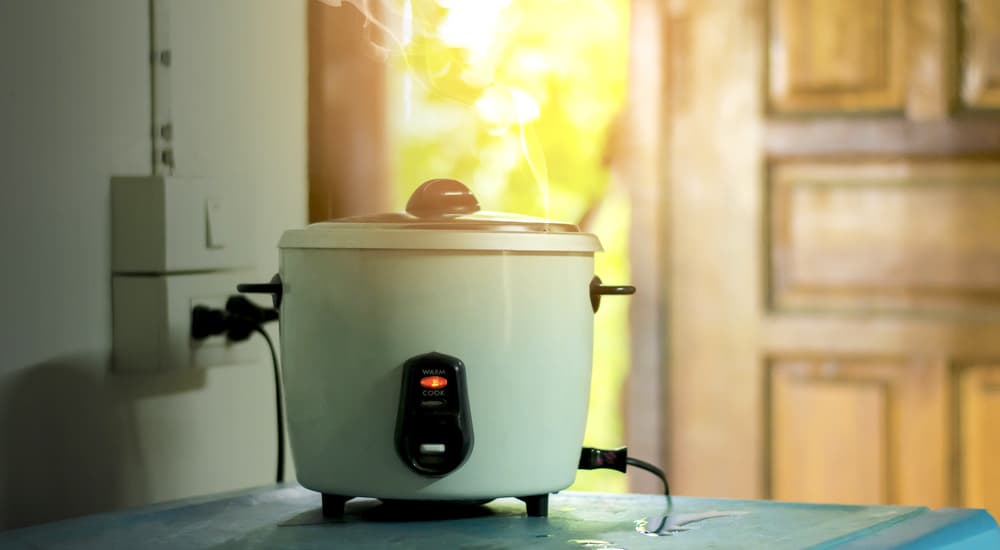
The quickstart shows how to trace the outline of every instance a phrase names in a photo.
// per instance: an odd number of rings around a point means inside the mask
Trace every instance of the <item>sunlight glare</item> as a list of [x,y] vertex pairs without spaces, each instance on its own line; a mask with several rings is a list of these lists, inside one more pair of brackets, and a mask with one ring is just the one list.
[[502,12],[509,6],[511,0],[438,0],[439,5],[447,9],[447,14],[437,29],[437,36],[444,44],[465,49],[476,58],[487,58],[490,51],[495,45],[498,26]]

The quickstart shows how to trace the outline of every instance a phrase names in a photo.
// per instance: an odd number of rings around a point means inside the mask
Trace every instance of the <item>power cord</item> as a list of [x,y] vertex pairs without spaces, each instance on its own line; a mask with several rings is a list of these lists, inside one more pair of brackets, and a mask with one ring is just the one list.
[[663,485],[665,497],[670,501],[671,499],[669,484],[664,471],[655,465],[639,459],[631,457],[627,457],[626,461],[629,466],[633,466],[644,470],[654,475],[660,479]]
[[284,422],[282,389],[279,364],[274,344],[270,336],[262,327],[259,326],[254,330],[264,338],[267,344],[271,355],[274,378],[276,411],[277,427],[277,472],[275,478],[277,483],[282,483],[284,480]]
[[236,342],[247,340],[253,333],[260,334],[267,343],[271,356],[274,376],[277,430],[277,465],[275,479],[278,484],[284,482],[284,422],[282,389],[279,362],[274,344],[270,336],[263,328],[264,323],[278,319],[278,311],[273,308],[261,308],[243,296],[235,295],[228,299],[224,309],[211,308],[199,305],[192,309],[191,336],[193,340],[202,340],[211,336],[225,334],[229,341]]
[[[609,449],[601,449],[584,447],[581,452],[578,468],[582,470],[605,469],[611,469],[625,473],[630,466],[650,472],[661,480],[667,505],[667,516],[672,512],[672,499],[668,481],[662,469],[648,462],[636,458],[628,457],[627,448]],[[664,523],[667,517],[664,516]]]

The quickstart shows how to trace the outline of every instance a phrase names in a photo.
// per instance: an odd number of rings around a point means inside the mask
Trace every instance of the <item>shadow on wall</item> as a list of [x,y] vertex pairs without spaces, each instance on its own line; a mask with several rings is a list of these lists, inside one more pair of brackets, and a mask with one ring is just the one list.
[[0,374],[0,450],[0,530],[140,504],[149,500],[146,472],[135,421],[135,402],[145,397],[195,389],[205,386],[205,376],[202,370],[178,371],[157,376],[157,383],[151,385],[149,375],[112,375],[109,370],[110,358],[108,353],[91,353],[64,357]]

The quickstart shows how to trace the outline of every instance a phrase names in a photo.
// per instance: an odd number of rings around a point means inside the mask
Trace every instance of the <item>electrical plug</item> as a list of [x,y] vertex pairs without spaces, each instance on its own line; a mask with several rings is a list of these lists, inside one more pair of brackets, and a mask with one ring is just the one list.
[[612,469],[624,473],[626,472],[628,461],[627,447],[623,447],[616,449],[602,449],[583,447],[581,453],[578,468],[582,470],[605,469]]
[[241,295],[233,295],[228,298],[224,309],[220,309],[199,305],[192,309],[191,328],[191,337],[195,340],[200,340],[217,335],[226,334],[228,341],[237,342],[248,339],[254,331],[265,323],[279,319],[277,309],[260,307]]

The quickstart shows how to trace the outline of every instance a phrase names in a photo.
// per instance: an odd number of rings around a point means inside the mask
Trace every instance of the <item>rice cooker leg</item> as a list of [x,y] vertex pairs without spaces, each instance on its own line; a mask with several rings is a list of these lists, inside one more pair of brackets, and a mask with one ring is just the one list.
[[346,503],[353,498],[344,496],[322,493],[322,513],[325,518],[343,518]]
[[518,497],[517,498],[526,504],[527,514],[530,517],[547,517],[548,513],[548,494],[543,494],[541,495],[537,495]]

